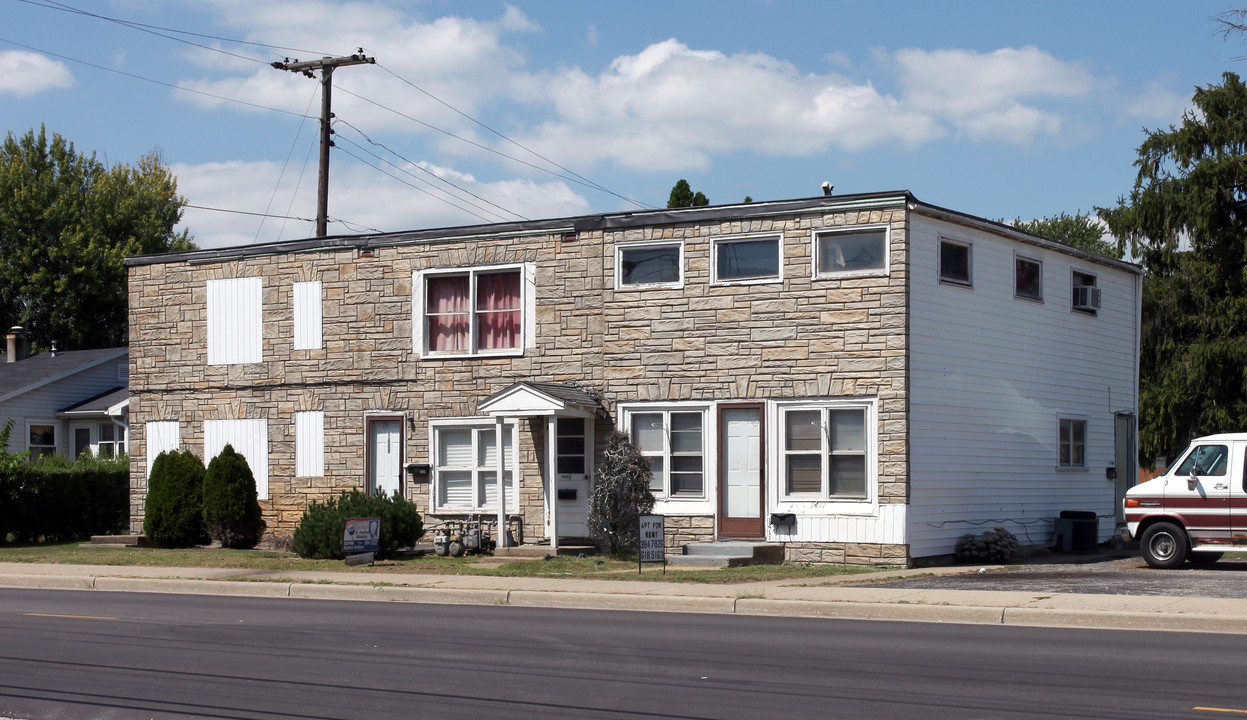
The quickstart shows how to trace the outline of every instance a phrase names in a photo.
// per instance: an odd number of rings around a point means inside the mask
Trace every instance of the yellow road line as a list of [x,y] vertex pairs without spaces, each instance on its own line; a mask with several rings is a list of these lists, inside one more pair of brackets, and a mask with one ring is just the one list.
[[79,619],[108,620],[118,620],[117,617],[88,616],[56,614],[36,613],[23,613],[27,616],[48,617]]
[[1242,714],[1247,715],[1247,709],[1242,709],[1220,708],[1195,706],[1193,710],[1199,711],[1218,712],[1225,713]]

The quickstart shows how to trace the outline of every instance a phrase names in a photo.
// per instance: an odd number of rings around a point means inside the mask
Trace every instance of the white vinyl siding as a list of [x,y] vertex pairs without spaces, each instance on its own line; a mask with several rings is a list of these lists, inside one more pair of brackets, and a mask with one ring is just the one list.
[[295,414],[296,477],[324,477],[324,411],[300,411]]
[[268,452],[267,419],[233,419],[231,420],[205,420],[204,425],[204,460],[206,465],[223,450],[226,444],[230,444],[237,453],[244,456],[255,479],[259,499],[267,500],[269,496],[268,479]]
[[[1115,464],[1115,413],[1137,414],[1137,330],[1140,275],[1106,264],[1094,265],[1107,302],[1098,317],[1070,311],[1066,302],[1015,302],[1015,258],[1018,252],[1043,263],[1044,278],[1069,278],[1072,265],[1087,266],[1087,261],[1060,251],[962,227],[952,228],[942,221],[914,213],[910,215],[910,299],[909,496],[908,539],[913,558],[951,554],[959,536],[1001,526],[1015,534],[1025,546],[1049,542],[1055,517],[1063,510],[1089,510],[1110,518],[1116,512],[1113,483],[1105,479],[1104,468]],[[954,292],[937,278],[939,242],[944,231],[973,242],[973,292]],[[1086,472],[1059,471],[1057,417],[1087,417]],[[1101,541],[1113,533],[1113,522],[1100,522]],[[1069,289],[1048,287],[1052,297],[1063,296]]]
[[207,281],[207,348],[208,364],[235,364],[260,362],[262,358],[262,278],[255,277]]
[[294,349],[299,350],[318,349],[322,348],[322,287],[320,281],[294,282],[293,291]]
[[152,465],[157,456],[163,452],[180,450],[180,426],[178,421],[150,421],[145,424],[146,444],[146,472],[149,477]]

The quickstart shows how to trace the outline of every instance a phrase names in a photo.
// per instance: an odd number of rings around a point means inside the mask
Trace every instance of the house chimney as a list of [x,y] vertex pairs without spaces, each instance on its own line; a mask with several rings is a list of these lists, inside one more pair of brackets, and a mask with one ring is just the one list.
[[7,363],[16,362],[27,357],[29,353],[29,339],[21,326],[13,326],[6,336]]

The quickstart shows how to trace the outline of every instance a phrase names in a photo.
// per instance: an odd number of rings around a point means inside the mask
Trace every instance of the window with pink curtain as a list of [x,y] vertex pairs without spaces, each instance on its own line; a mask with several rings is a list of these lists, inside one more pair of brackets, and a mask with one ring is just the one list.
[[476,315],[477,325],[477,350],[518,349],[520,341],[521,313],[520,273],[516,271],[502,272],[477,275]]
[[470,277],[466,275],[434,276],[428,278],[426,284],[427,291],[426,310],[429,350],[435,352],[465,352],[469,350],[470,322]]

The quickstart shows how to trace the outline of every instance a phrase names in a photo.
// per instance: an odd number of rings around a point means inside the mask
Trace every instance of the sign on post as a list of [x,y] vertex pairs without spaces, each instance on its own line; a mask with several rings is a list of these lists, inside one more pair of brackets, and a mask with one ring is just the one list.
[[380,518],[352,518],[345,521],[343,541],[343,552],[346,556],[346,565],[354,565],[372,563],[379,548],[380,526]]
[[658,515],[641,515],[639,519],[638,548],[638,573],[641,573],[641,563],[650,562],[663,562],[665,574],[665,551],[664,516]]

